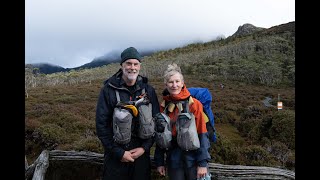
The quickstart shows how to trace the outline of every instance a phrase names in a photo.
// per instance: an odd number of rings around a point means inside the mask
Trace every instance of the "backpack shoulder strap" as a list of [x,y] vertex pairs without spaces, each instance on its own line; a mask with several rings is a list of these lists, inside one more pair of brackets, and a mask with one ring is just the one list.
[[191,97],[188,97],[188,98],[184,100],[179,102],[179,104],[180,102],[182,106],[181,108],[178,104],[177,106],[180,112],[183,113],[189,113],[190,112],[189,109],[189,98]]
[[115,90],[116,94],[117,101],[119,104],[120,100],[120,96],[118,90],[117,89]]
[[168,107],[170,103],[165,101],[165,106],[163,112],[163,113],[168,114]]

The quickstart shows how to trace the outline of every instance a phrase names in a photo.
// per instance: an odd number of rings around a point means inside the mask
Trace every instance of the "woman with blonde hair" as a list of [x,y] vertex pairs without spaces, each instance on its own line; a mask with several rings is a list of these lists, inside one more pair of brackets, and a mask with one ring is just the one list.
[[[160,175],[165,176],[167,173],[171,180],[191,180],[205,177],[208,172],[207,165],[210,159],[210,155],[208,151],[210,144],[203,114],[203,107],[201,102],[191,96],[187,88],[180,68],[177,64],[173,63],[174,64],[169,64],[167,69],[164,73],[164,80],[165,88],[163,92],[163,100],[160,104],[160,112],[167,114],[170,119],[170,128],[172,135],[172,139],[170,142],[170,148],[164,148],[160,147],[156,140],[156,146],[154,158],[157,169]],[[192,122],[192,118],[193,117],[194,134],[192,136],[192,123],[188,129],[191,135],[187,136],[182,135],[184,131],[179,131],[187,125],[180,122]],[[186,148],[183,144],[194,144]],[[166,156],[166,169],[165,166],[165,154]],[[189,113],[191,115],[185,115]]]

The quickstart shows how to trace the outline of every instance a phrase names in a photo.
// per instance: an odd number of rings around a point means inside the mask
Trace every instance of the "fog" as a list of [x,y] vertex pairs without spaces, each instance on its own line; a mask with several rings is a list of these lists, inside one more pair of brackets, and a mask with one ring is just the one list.
[[247,23],[260,27],[269,28],[273,26],[295,21],[295,0],[226,0],[222,1],[210,0],[128,0],[119,0],[115,1],[105,0],[26,0],[25,5],[25,63],[48,63],[68,68],[77,67],[90,62],[95,58],[109,54],[120,57],[120,52],[127,47],[134,46],[140,51],[158,50],[179,47],[195,42],[207,42],[213,40],[218,36],[228,37],[235,33],[240,25]]

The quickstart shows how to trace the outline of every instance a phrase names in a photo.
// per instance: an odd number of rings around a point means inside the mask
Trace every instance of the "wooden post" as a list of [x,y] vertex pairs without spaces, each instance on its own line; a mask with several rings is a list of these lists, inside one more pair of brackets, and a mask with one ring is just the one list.
[[49,152],[46,150],[42,151],[42,152],[39,157],[39,161],[36,166],[35,169],[34,174],[32,180],[44,180],[46,171],[49,165]]
[[283,104],[280,100],[280,94],[278,94],[278,98],[277,107],[278,110],[282,110],[283,106]]
[[27,170],[29,166],[28,165],[27,159],[25,155],[25,172]]
[[27,180],[31,178],[32,177],[33,177],[35,166],[36,161],[35,163],[31,164],[25,172],[25,179]]

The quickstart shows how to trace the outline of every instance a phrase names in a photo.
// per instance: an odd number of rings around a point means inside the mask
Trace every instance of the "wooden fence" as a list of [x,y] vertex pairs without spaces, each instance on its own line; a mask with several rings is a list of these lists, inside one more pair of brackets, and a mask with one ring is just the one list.
[[[64,171],[68,171],[69,175],[73,177],[78,176],[78,177],[74,179],[99,179],[102,170],[103,160],[103,154],[96,153],[92,152],[88,152],[66,151],[56,150],[50,151],[44,150],[35,161],[34,163],[29,166],[26,161],[25,179],[39,180],[62,179],[66,178],[66,174],[59,176],[57,172],[53,172],[59,170],[64,169]],[[295,172],[288,170],[278,168],[268,167],[254,166],[232,165],[226,165],[214,163],[208,163],[209,171],[212,175],[212,179],[224,180],[225,179],[241,180],[248,179],[295,179]],[[87,164],[91,164],[90,168],[94,167],[95,170],[87,172],[83,168],[88,168]],[[71,162],[72,163],[81,163],[81,165],[77,167],[73,164],[66,165]],[[95,173],[97,175],[95,177],[91,177],[87,176],[91,173]],[[76,172],[71,169],[71,167],[78,168]],[[155,168],[154,165],[153,158],[151,158],[153,168]],[[46,176],[46,172],[48,174],[49,170],[49,175]],[[49,161],[51,166],[49,167]],[[58,167],[63,166],[65,167]]]

